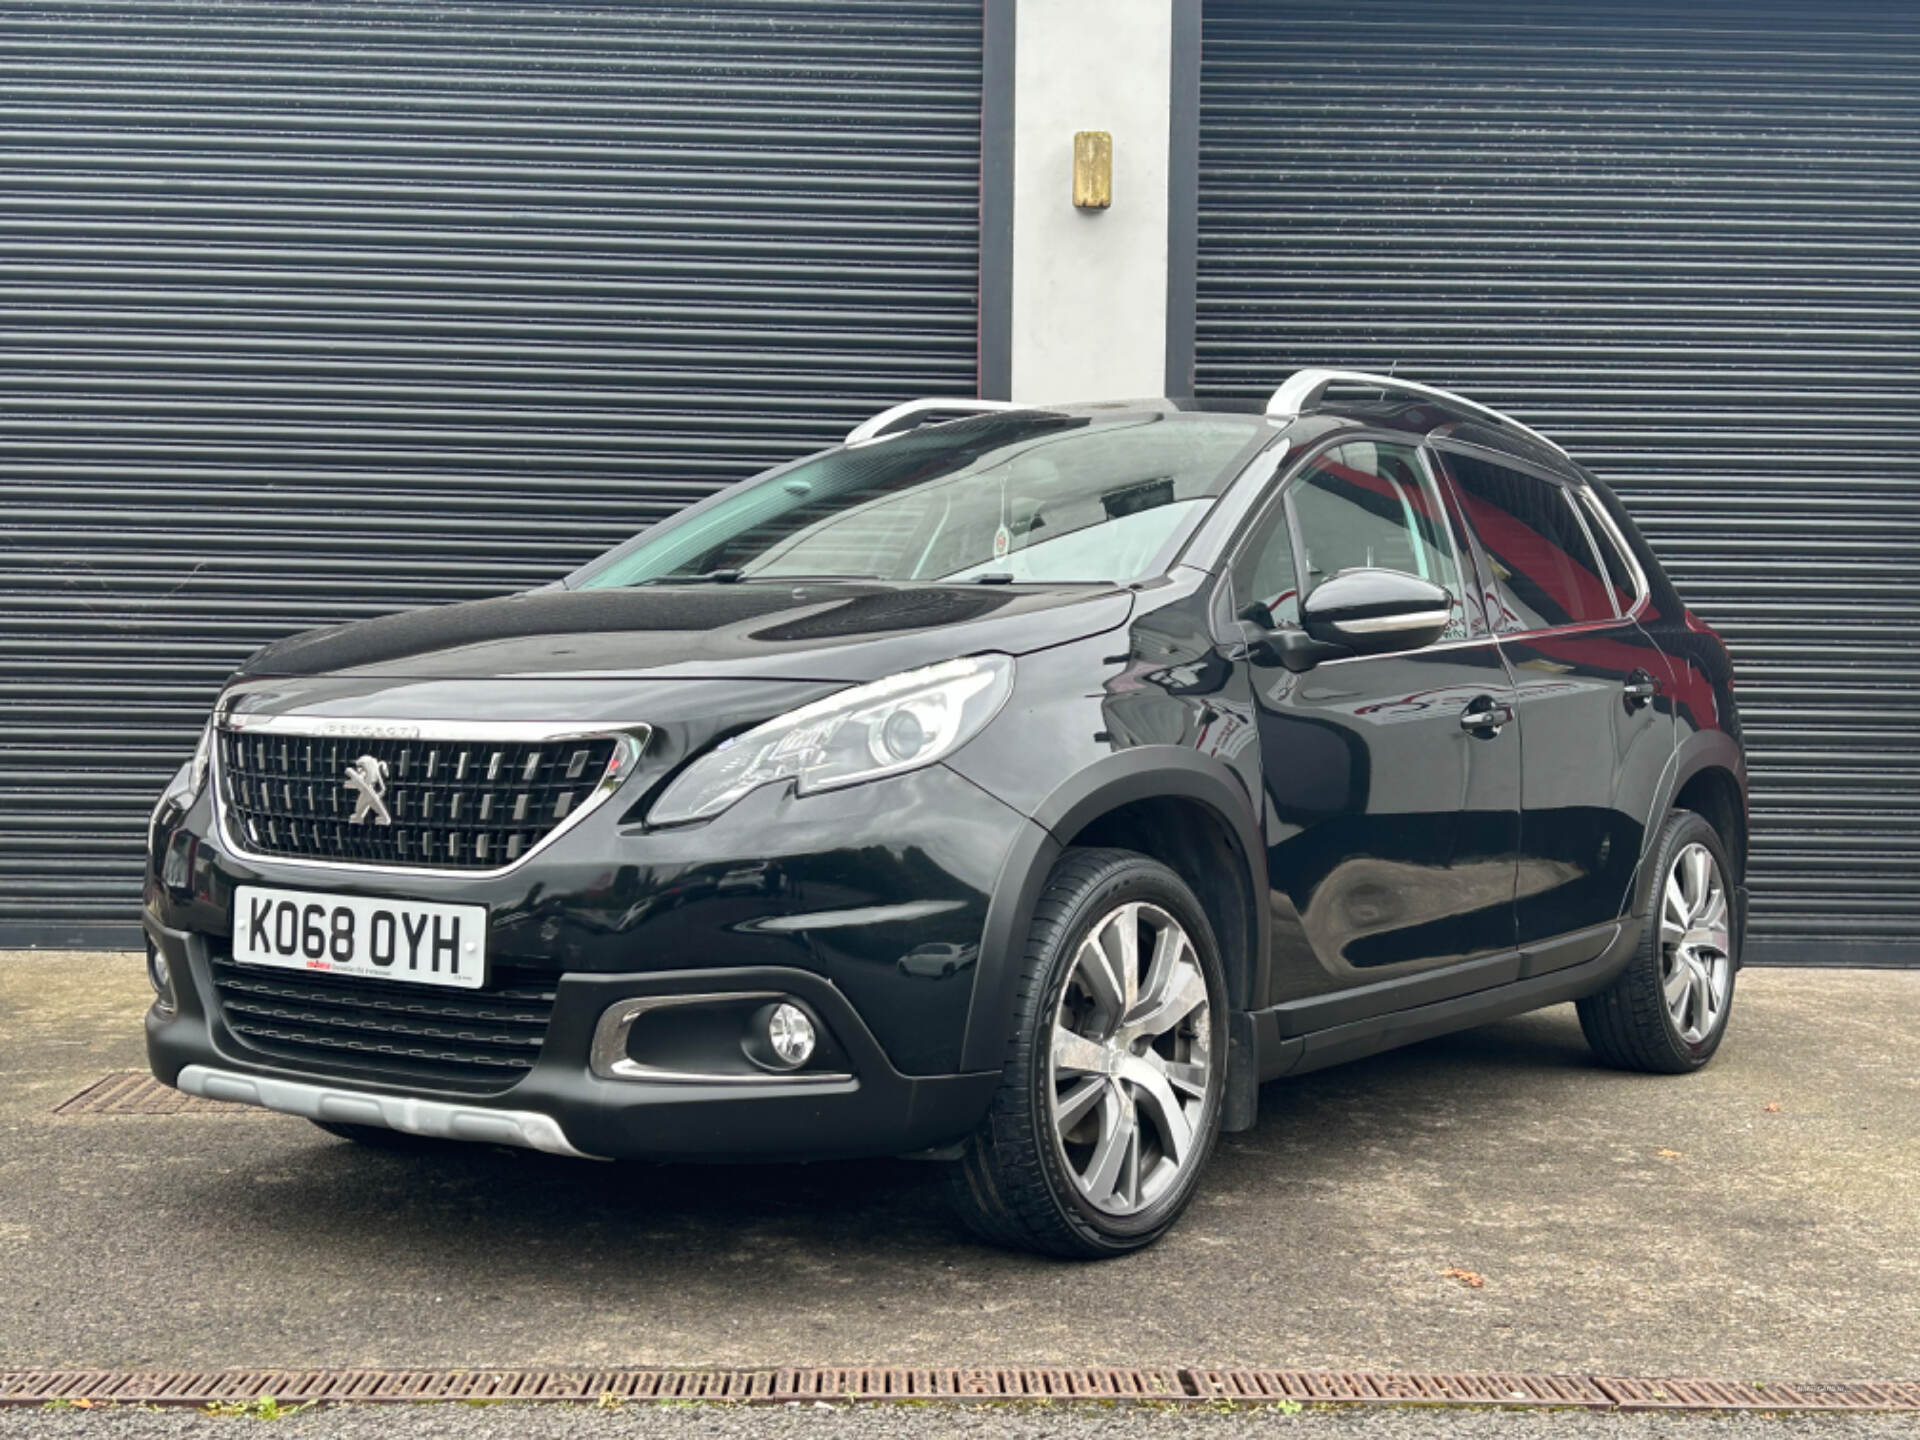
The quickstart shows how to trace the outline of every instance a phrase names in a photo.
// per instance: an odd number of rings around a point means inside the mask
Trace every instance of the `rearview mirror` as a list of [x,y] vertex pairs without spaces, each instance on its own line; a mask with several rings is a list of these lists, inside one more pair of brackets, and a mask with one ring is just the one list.
[[1451,598],[1446,590],[1424,579],[1400,571],[1372,568],[1347,569],[1316,587],[1302,603],[1302,627],[1311,639],[1361,655],[1420,648],[1442,637],[1451,618]]

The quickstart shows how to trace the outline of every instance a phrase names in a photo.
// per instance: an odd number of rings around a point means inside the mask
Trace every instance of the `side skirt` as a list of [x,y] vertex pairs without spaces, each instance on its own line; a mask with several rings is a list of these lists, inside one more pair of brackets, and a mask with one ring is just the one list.
[[1247,1015],[1250,1040],[1258,1055],[1257,1072],[1261,1081],[1301,1074],[1592,994],[1610,982],[1629,961],[1641,935],[1638,922],[1628,921],[1603,952],[1584,962],[1437,1002],[1393,1010],[1299,1035],[1285,1035],[1280,1014],[1272,1009]]

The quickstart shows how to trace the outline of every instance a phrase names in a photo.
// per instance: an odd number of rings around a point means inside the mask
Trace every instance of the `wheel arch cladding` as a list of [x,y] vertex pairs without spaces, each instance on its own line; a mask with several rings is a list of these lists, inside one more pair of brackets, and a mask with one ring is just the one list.
[[1116,752],[1063,783],[1035,811],[1035,825],[1011,850],[992,899],[963,1058],[966,1069],[995,1068],[1002,1062],[1012,991],[1035,909],[1053,864],[1068,845],[1098,845],[1138,851],[1167,865],[1189,885],[1202,906],[1221,951],[1232,1009],[1246,1010],[1266,987],[1266,908],[1261,902],[1265,855],[1246,790],[1222,763],[1181,748],[1156,746]]
[[1744,883],[1747,860],[1747,814],[1741,787],[1734,774],[1724,766],[1708,761],[1695,768],[1682,779],[1671,808],[1689,810],[1699,814],[1711,824],[1721,838],[1735,869],[1734,883]]

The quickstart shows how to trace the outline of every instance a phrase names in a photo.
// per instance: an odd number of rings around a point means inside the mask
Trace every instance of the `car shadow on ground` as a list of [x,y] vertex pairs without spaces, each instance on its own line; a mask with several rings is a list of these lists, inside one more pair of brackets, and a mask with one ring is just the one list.
[[[905,1258],[978,1246],[950,1217],[942,1201],[940,1166],[902,1159],[747,1165],[595,1163],[492,1147],[433,1141],[398,1150],[366,1149],[314,1130],[292,1129],[254,1165],[219,1167],[196,1176],[196,1213],[257,1233],[256,1241],[328,1248],[342,1258],[406,1251],[415,1262],[485,1253],[498,1273],[536,1278],[562,1251],[573,1261],[613,1252],[678,1267],[803,1250],[817,1257]],[[1357,1147],[1428,1140],[1436,1126],[1487,1133],[1536,1112],[1552,1082],[1605,1083],[1615,1078],[1595,1065],[1568,1010],[1565,1015],[1528,1016],[1265,1087],[1257,1127],[1224,1139],[1213,1166],[1234,1188],[1284,1189],[1283,1182],[1350,1164]]]

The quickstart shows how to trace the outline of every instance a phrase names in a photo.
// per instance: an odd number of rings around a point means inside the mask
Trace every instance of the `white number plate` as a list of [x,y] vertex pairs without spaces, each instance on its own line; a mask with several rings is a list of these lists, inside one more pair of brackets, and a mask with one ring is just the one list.
[[233,922],[233,958],[241,963],[462,988],[478,988],[485,983],[487,907],[392,900],[253,887],[236,888]]

